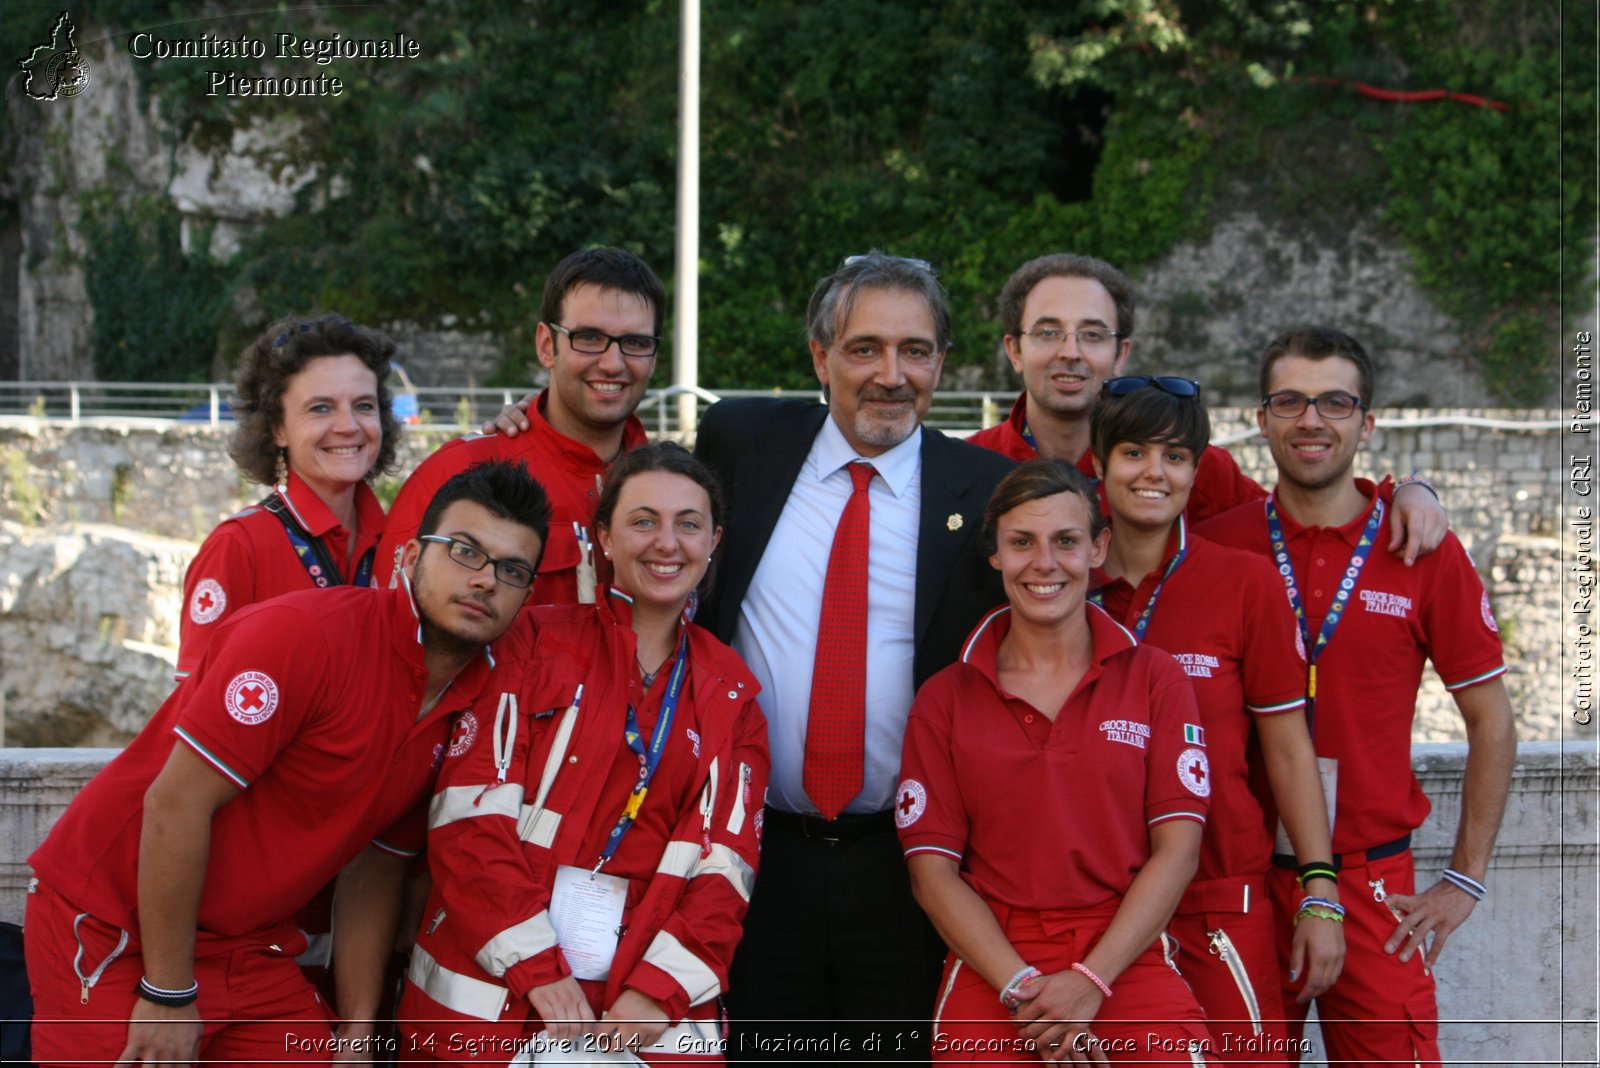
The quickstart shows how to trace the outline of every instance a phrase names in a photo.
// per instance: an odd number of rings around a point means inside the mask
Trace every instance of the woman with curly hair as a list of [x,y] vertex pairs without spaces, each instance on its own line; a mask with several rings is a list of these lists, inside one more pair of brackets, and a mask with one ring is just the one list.
[[399,431],[385,379],[395,347],[389,338],[334,313],[311,319],[291,317],[274,324],[242,353],[237,371],[234,413],[238,423],[228,451],[248,479],[274,487],[266,499],[224,520],[206,539],[186,573],[177,675],[181,680],[197,667],[219,624],[240,608],[293,590],[341,584],[367,584],[385,513],[367,481],[393,466]]

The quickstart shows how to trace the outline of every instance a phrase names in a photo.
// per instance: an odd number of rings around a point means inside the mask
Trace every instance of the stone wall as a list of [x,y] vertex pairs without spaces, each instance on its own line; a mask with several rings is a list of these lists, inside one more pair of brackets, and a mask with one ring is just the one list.
[[[1486,880],[1491,894],[1450,939],[1437,969],[1441,1016],[1440,1043],[1447,1064],[1585,1063],[1596,1051],[1596,826],[1597,757],[1593,746],[1534,743],[1520,748],[1506,817]],[[24,861],[83,784],[116,753],[110,749],[0,749],[0,920],[20,922],[30,873]],[[1447,862],[1458,814],[1465,745],[1425,744],[1416,746],[1412,761],[1435,812],[1414,839],[1420,885],[1431,885]]]
[[[1563,626],[1560,579],[1573,553],[1561,541],[1560,505],[1566,474],[1558,429],[1527,429],[1527,423],[1556,420],[1559,412],[1506,410],[1437,411],[1395,410],[1380,412],[1380,425],[1360,463],[1367,473],[1426,471],[1438,487],[1454,528],[1483,573],[1500,622],[1510,670],[1507,680],[1524,738],[1595,737],[1595,727],[1577,728],[1563,707],[1560,687]],[[243,484],[226,453],[227,431],[201,424],[137,429],[49,425],[25,418],[0,419],[0,519],[38,523],[50,528],[78,523],[111,524],[197,543],[217,521],[263,494],[263,488]],[[1246,409],[1217,409],[1214,414],[1216,437],[1253,435],[1229,446],[1247,473],[1266,484],[1273,479],[1270,455],[1253,430],[1253,412]],[[1458,740],[1464,736],[1452,702],[1430,670],[1418,703],[1417,739]],[[6,682],[13,724],[53,715],[48,709],[23,699],[17,685]],[[1466,419],[1503,420],[1520,429],[1496,429],[1474,425],[1402,426],[1403,421]],[[400,452],[402,475],[440,439],[421,434]],[[41,744],[76,744],[79,738],[52,728],[35,736]],[[176,592],[157,591],[150,595],[176,606]],[[16,582],[0,562],[0,581]],[[112,605],[105,615],[120,619],[121,610]]]

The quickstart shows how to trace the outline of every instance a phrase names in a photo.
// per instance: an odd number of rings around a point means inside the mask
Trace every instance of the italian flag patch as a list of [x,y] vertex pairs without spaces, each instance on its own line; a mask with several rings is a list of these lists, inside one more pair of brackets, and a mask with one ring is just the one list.
[[1184,740],[1187,745],[1198,746],[1204,746],[1205,744],[1203,728],[1197,725],[1185,723],[1184,726]]

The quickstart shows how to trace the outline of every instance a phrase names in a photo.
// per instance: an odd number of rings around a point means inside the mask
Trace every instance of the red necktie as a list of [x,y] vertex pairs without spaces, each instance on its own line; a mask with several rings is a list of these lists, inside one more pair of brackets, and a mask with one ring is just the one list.
[[825,819],[834,819],[863,788],[867,625],[867,583],[871,517],[868,488],[877,471],[870,464],[852,463],[848,467],[854,486],[837,525],[825,579],[814,666],[803,773],[804,790]]

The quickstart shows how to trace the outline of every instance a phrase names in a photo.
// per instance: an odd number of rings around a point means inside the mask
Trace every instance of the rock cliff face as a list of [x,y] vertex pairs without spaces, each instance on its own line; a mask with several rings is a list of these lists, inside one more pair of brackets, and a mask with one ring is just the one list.
[[15,216],[7,213],[0,245],[15,245],[20,266],[6,292],[0,293],[0,316],[16,316],[15,350],[8,354],[0,340],[0,370],[20,380],[93,379],[93,309],[87,293],[83,261],[87,249],[82,229],[81,194],[113,180],[129,188],[159,190],[166,178],[168,161],[156,120],[140,93],[130,58],[107,42],[87,43],[91,35],[79,30],[80,46],[92,65],[91,88],[77,96],[49,101],[35,100],[19,92],[7,94],[8,121],[15,137],[8,171],[0,175],[0,196],[16,202]]
[[87,524],[35,529],[0,520],[0,673],[4,676],[5,744],[33,746],[125,745],[172,690],[183,572],[195,551],[194,544],[118,528]]

